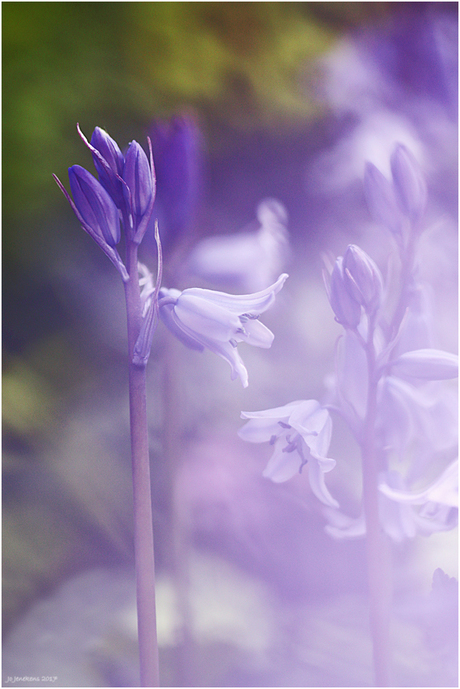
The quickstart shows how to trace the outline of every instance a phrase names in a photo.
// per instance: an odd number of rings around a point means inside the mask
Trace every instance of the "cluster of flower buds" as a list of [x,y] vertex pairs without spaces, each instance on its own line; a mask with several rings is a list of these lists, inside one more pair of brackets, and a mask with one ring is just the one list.
[[81,166],[75,165],[69,168],[69,180],[73,198],[68,193],[58,178],[54,177],[70,204],[83,228],[97,243],[119,271],[125,283],[130,277],[116,247],[121,240],[120,219],[123,223],[126,240],[139,245],[143,238],[153,211],[155,196],[155,175],[151,145],[149,141],[150,160],[136,140],[131,142],[124,156],[117,144],[102,128],[96,127],[89,143],[77,126],[81,137],[92,153],[99,180]]
[[[397,308],[388,305],[390,291],[376,263],[358,246],[349,244],[343,256],[338,257],[329,276],[325,276],[326,290],[336,319],[345,329],[336,349],[335,400],[326,407],[314,400],[297,401],[275,409],[241,413],[248,423],[239,431],[240,438],[252,442],[269,442],[275,448],[263,475],[276,482],[290,480],[308,461],[308,474],[312,491],[325,506],[329,534],[338,538],[354,538],[366,535],[365,512],[358,518],[349,517],[338,510],[338,504],[326,488],[324,476],[336,463],[327,456],[333,427],[328,409],[338,412],[348,425],[363,451],[363,462],[368,461],[366,438],[372,437],[373,451],[378,458],[378,494],[381,527],[395,540],[454,528],[457,518],[457,463],[452,459],[456,448],[457,428],[454,402],[445,383],[458,376],[458,356],[432,348],[430,341],[424,339],[424,327],[413,333],[413,320],[428,321],[424,301],[413,296],[424,291],[415,279],[413,257],[415,242],[403,237],[404,219],[414,241],[426,202],[426,185],[421,171],[411,153],[403,145],[397,145],[391,159],[393,182],[389,182],[377,168],[369,164],[366,173],[365,186],[372,211],[396,235],[400,262],[400,276],[395,282]],[[422,485],[427,468],[430,480],[436,473],[440,477],[423,490],[411,491],[411,485]],[[387,322],[388,312],[392,313],[390,328]],[[407,475],[402,475],[401,466],[407,467]]]

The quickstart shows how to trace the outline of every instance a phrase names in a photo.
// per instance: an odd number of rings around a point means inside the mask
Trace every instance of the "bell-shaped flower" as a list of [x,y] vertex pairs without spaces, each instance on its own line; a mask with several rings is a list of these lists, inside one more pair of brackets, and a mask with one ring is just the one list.
[[123,173],[125,199],[128,206],[132,225],[130,229],[132,234],[131,238],[137,243],[140,243],[147,228],[153,209],[156,184],[152,158],[150,162],[142,148],[136,141],[132,141],[126,154]]
[[[435,532],[450,530],[457,525],[457,508],[449,503],[454,496],[451,490],[453,477],[458,468],[449,467],[443,476],[431,488],[437,491],[441,485],[450,487],[442,494],[443,503],[428,501],[430,488],[424,491],[423,501],[420,494],[410,496],[406,489],[405,481],[399,472],[395,471],[382,472],[379,476],[379,517],[382,528],[393,541],[401,542],[418,534],[429,535]],[[331,536],[337,539],[354,539],[364,537],[366,533],[366,526],[365,517],[363,512],[356,518],[350,517],[337,510],[328,509],[324,511],[329,523],[325,528],[326,532]],[[437,492],[430,495],[438,499],[441,495]],[[424,503],[421,510],[417,511],[416,505]]]
[[237,343],[242,342],[264,348],[270,348],[274,337],[273,333],[258,320],[259,316],[273,304],[276,295],[281,289],[288,275],[283,273],[273,285],[257,293],[245,295],[231,295],[221,292],[199,288],[190,288],[183,291],[161,288],[159,296],[160,316],[169,329],[186,345],[197,350],[209,349],[229,362],[232,369],[232,380],[239,376],[245,388],[249,384],[247,371],[237,351]]
[[343,257],[343,278],[345,286],[354,299],[361,305],[362,305],[368,314],[375,313],[376,309],[380,306],[383,287],[383,281],[380,271],[374,261],[359,247],[355,245],[349,245]]
[[241,417],[249,420],[237,433],[244,440],[255,443],[268,442],[274,446],[274,451],[262,475],[276,482],[288,481],[308,463],[308,477],[312,491],[319,500],[328,506],[338,508],[338,503],[330,494],[325,484],[324,474],[334,468],[336,461],[327,457],[331,439],[332,423],[328,412],[315,400],[303,400],[293,402],[282,407],[256,412],[242,412]]
[[110,196],[98,180],[86,170],[77,164],[69,168],[69,180],[73,198],[68,193],[58,178],[54,175],[55,180],[69,202],[82,227],[102,249],[117,268],[126,282],[128,274],[116,248],[121,237],[119,215],[115,204]]

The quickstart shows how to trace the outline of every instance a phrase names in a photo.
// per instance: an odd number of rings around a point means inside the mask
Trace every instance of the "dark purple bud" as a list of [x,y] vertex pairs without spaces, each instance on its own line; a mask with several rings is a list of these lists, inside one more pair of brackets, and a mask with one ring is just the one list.
[[150,166],[148,158],[140,145],[134,140],[129,146],[125,159],[123,174],[123,178],[126,184],[124,191],[125,196],[132,218],[133,225],[132,230],[133,234],[132,238],[139,242],[147,226],[147,224],[152,212],[155,195],[155,177],[153,171]]
[[374,164],[368,162],[366,165],[364,179],[364,191],[369,210],[374,220],[388,228],[395,235],[400,237],[402,221],[401,211],[397,201],[393,184],[386,178]]
[[122,208],[124,201],[122,176],[124,165],[124,157],[118,145],[103,129],[96,127],[91,138],[91,144],[99,153],[103,160],[102,162],[100,157],[93,153],[94,164],[98,173],[100,182],[111,196],[116,204],[118,208]]
[[94,178],[87,170],[78,165],[74,165],[69,170],[69,181],[77,214],[82,225],[88,233],[101,239],[110,247],[114,247],[120,240],[121,235],[118,211],[112,199],[99,181]]
[[396,195],[399,204],[403,212],[413,221],[418,221],[422,216],[425,209],[427,194],[426,184],[424,176],[419,164],[413,155],[404,145],[398,144],[391,158],[391,167]]
[[361,306],[350,293],[344,280],[343,257],[338,257],[334,266],[331,276],[329,292],[329,298],[331,306],[336,316],[336,320],[345,327],[356,328],[360,321],[361,317]]
[[364,307],[367,313],[374,313],[380,305],[383,286],[381,274],[377,266],[371,258],[359,247],[355,245],[349,245],[345,253],[343,260],[343,277],[345,285],[352,298]]

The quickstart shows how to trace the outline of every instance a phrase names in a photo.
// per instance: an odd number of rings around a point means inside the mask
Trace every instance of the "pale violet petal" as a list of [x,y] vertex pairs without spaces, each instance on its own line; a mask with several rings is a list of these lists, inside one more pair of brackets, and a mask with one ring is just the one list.
[[362,514],[357,518],[350,517],[336,510],[328,509],[325,513],[329,523],[325,528],[326,533],[337,539],[354,539],[363,537],[366,532],[364,514]]
[[276,483],[284,482],[288,480],[298,473],[301,465],[301,460],[299,454],[296,452],[283,452],[281,445],[278,443],[275,447],[274,453],[270,459],[262,475]]
[[339,504],[332,496],[329,492],[326,486],[324,476],[324,469],[321,462],[317,458],[312,455],[311,454],[308,463],[308,473],[309,481],[312,491],[317,498],[326,505],[330,507],[338,508]]
[[245,441],[257,443],[264,442],[269,442],[272,438],[280,435],[283,430],[276,418],[252,418],[243,427],[238,430],[238,436]]
[[412,505],[421,505],[430,502],[437,503],[452,507],[458,507],[458,459],[450,464],[436,481],[422,491],[412,492],[405,490],[394,489],[385,483],[380,484],[379,488],[382,493],[390,499],[400,503]]
[[160,307],[159,311],[161,319],[170,331],[187,347],[200,351],[204,351],[204,345],[196,339],[191,332],[184,328],[178,319],[174,312],[174,308],[173,304],[167,304]]
[[270,348],[274,339],[274,334],[266,326],[256,319],[252,319],[240,324],[240,327],[244,332],[239,332],[234,336],[237,341],[243,341],[251,345],[263,348]]
[[392,373],[397,376],[423,379],[428,380],[444,380],[458,377],[458,356],[454,354],[439,350],[433,349],[420,349],[404,353],[391,363]]
[[205,336],[209,339],[223,342],[228,341],[234,337],[241,325],[238,317],[219,305],[209,300],[187,293],[191,291],[185,290],[178,299],[174,309],[176,315],[179,320],[193,332]]
[[273,408],[261,411],[245,412],[241,412],[241,418],[249,419],[256,418],[267,418],[281,420],[288,420],[293,410],[299,405],[304,403],[304,400],[300,400],[289,403],[281,407]]
[[281,290],[288,275],[284,273],[278,279],[275,283],[263,290],[252,294],[242,295],[232,295],[222,292],[200,288],[191,288],[184,290],[183,294],[198,297],[210,301],[235,314],[242,315],[244,314],[257,315],[263,312],[271,306],[274,301],[275,295]]

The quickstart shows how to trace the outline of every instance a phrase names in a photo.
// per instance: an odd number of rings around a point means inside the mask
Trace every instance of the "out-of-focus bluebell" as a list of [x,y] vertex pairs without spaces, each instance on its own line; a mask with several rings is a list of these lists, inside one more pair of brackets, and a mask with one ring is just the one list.
[[415,505],[423,505],[431,502],[451,507],[458,508],[458,459],[450,463],[447,467],[437,479],[427,487],[421,490],[415,491],[407,491],[395,489],[385,483],[380,484],[379,488],[382,493],[388,497],[402,504]]
[[162,235],[162,245],[166,254],[176,245],[193,226],[202,187],[203,163],[202,164],[203,146],[201,133],[195,117],[187,112],[167,120],[154,122],[150,132],[153,145],[157,183],[157,194],[155,204],[155,215],[158,219]]
[[427,197],[426,181],[419,164],[409,149],[405,146],[398,143],[391,157],[391,167],[394,187],[398,201],[402,210],[412,223],[417,223],[422,217],[425,209]]
[[[424,491],[413,493],[407,490],[404,479],[398,471],[381,472],[379,476],[379,512],[381,525],[386,534],[396,542],[402,542],[408,538],[414,538],[417,534],[426,536],[436,532],[451,530],[457,525],[458,515],[458,499],[456,495],[458,483],[455,478],[458,467],[451,465],[435,483]],[[329,523],[326,527],[326,533],[337,539],[349,539],[362,538],[366,533],[365,517],[363,511],[358,518],[349,517],[337,510],[326,508],[325,513]]]
[[221,292],[199,288],[190,288],[183,291],[162,288],[159,293],[159,302],[160,316],[168,328],[187,346],[202,351],[207,348],[228,361],[232,369],[232,380],[239,376],[245,388],[248,384],[248,373],[237,350],[237,343],[242,342],[267,349],[271,346],[274,336],[272,332],[258,320],[260,314],[267,310],[273,303],[276,295],[283,286],[288,274],[282,274],[275,283],[260,292],[244,295],[232,295]]
[[287,224],[288,218],[286,210],[281,202],[273,198],[268,198],[260,201],[256,212],[259,228],[253,231],[237,233],[233,235],[221,235],[205,238],[192,251],[188,261],[188,268],[191,273],[217,285],[230,285],[238,289],[259,290],[274,279],[286,266],[289,256],[289,248]]
[[282,482],[290,479],[308,463],[308,476],[311,488],[315,496],[326,505],[338,508],[338,503],[330,494],[325,484],[324,474],[333,469],[336,464],[335,460],[327,457],[332,433],[332,423],[328,412],[315,400],[303,400],[290,403],[282,407],[255,412],[242,412],[241,417],[249,420],[237,433],[242,439],[253,443],[268,442],[275,448],[263,475],[275,482]]
[[128,275],[116,247],[121,237],[119,216],[117,208],[113,200],[98,180],[81,166],[75,165],[69,168],[69,180],[73,198],[68,193],[63,185],[57,177],[53,175],[55,180],[69,202],[82,227],[102,249],[122,275],[123,280],[128,280]]

